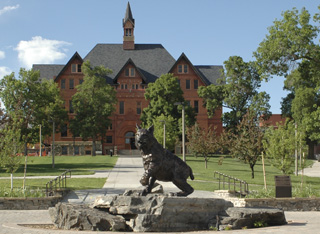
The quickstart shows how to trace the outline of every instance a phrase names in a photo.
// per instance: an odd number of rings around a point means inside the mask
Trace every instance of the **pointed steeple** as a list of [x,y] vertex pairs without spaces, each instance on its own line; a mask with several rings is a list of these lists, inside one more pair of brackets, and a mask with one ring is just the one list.
[[134,40],[134,31],[135,21],[133,18],[131,10],[130,3],[128,2],[126,11],[125,16],[123,20],[123,27],[124,31],[123,42],[123,49],[126,50],[133,50],[135,49]]
[[127,7],[124,19],[123,20],[123,27],[127,21],[130,20],[134,27],[134,21],[131,10],[130,4],[128,1],[127,6]]

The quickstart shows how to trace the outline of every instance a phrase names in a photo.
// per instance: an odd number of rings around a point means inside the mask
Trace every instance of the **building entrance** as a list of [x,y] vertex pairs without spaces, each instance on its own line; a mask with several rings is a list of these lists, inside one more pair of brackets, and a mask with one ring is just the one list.
[[135,136],[134,132],[127,132],[125,135],[125,149],[136,149],[135,142]]

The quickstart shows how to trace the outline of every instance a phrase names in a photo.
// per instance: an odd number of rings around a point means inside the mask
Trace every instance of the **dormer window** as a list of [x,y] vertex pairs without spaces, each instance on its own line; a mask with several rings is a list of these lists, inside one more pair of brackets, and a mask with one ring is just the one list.
[[188,73],[188,65],[186,64],[179,64],[178,67],[178,73]]
[[128,77],[134,77],[135,75],[135,69],[133,68],[129,68],[125,69],[125,76]]
[[81,71],[81,64],[72,64],[71,67],[71,72],[74,73],[80,73]]

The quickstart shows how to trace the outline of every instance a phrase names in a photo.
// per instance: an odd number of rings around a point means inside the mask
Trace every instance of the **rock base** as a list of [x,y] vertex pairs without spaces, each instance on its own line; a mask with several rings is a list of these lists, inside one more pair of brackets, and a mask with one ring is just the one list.
[[174,197],[162,195],[149,194],[146,196],[125,196],[121,195],[117,196],[105,196],[97,198],[93,206],[75,205],[60,203],[49,210],[52,220],[57,227],[61,229],[93,230],[102,231],[107,231],[111,230],[116,231],[153,232],[183,232],[201,230],[208,230],[212,228],[223,230],[227,225],[233,229],[240,229],[244,227],[250,228],[255,226],[255,224],[271,225],[280,225],[286,223],[284,212],[278,209],[237,208],[229,201],[222,199]]

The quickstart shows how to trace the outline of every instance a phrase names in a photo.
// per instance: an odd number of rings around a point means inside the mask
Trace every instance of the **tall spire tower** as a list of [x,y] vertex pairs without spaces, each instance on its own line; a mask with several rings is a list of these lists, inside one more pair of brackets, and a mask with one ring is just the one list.
[[135,49],[134,36],[134,27],[135,21],[133,18],[131,10],[130,3],[128,2],[126,11],[125,16],[123,20],[123,27],[124,31],[123,42],[123,49],[126,50],[133,50]]

